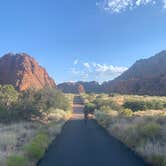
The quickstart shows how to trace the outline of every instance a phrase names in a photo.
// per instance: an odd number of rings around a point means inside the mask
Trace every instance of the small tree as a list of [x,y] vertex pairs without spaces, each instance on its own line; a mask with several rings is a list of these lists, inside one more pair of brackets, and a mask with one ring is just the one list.
[[0,85],[0,103],[1,107],[3,107],[8,110],[11,108],[12,108],[13,105],[17,103],[19,94],[18,93],[14,88],[12,85],[3,85],[5,86]]

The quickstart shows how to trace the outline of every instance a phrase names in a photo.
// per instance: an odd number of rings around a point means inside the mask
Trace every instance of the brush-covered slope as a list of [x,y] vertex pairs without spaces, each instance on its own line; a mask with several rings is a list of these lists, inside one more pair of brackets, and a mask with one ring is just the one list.
[[130,68],[120,76],[115,79],[115,80],[103,83],[102,88],[104,92],[111,92],[128,94],[155,95],[166,95],[166,51],[163,51],[147,59],[143,59],[138,61]]

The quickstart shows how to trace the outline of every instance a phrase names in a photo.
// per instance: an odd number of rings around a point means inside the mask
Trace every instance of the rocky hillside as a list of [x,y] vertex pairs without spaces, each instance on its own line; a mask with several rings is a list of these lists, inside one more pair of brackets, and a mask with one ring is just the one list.
[[40,66],[39,65],[35,60],[35,59],[28,55],[24,53],[18,54],[13,54],[9,53],[0,58],[0,84],[11,84],[17,89],[21,91],[27,90],[27,89],[31,88],[40,89],[44,87],[56,87],[54,80],[49,76],[45,69]]
[[73,83],[75,82],[64,82],[66,83],[62,83],[57,86],[59,90],[60,89],[62,92],[67,93],[72,93],[77,94],[86,92],[85,91],[84,86],[81,84],[77,82]]
[[115,80],[103,83],[102,88],[104,92],[111,92],[127,94],[131,94],[150,95],[166,95],[166,51],[162,51],[154,56],[147,59],[143,59],[138,61],[130,68],[120,76],[115,79]]

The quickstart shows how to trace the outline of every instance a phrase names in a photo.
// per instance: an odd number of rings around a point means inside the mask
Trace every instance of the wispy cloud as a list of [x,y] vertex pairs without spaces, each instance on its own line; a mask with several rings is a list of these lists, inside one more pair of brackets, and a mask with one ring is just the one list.
[[164,5],[163,6],[166,10],[166,0],[163,0]]
[[111,80],[123,73],[123,72],[127,70],[127,67],[116,66],[103,64],[95,63],[83,62],[77,61],[79,62],[75,65],[69,70],[70,74],[72,74],[72,78],[71,79],[76,81],[81,80],[86,81],[90,81],[94,80],[99,82],[108,81],[106,80]]
[[78,59],[75,59],[73,63],[75,65],[79,64],[78,63]]
[[90,64],[88,62],[84,62],[86,63],[83,63],[84,67],[89,68],[90,68]]
[[162,3],[163,4],[163,8],[166,8],[166,0],[101,0],[97,2],[96,5],[101,7],[102,8],[107,11],[110,11],[114,13],[119,13],[127,10],[127,9],[131,10],[138,7],[146,5],[154,5],[158,3]]

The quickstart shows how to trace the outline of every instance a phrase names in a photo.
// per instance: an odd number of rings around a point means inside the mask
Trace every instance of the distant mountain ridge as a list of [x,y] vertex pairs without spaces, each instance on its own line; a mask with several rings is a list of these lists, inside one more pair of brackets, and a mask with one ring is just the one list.
[[58,89],[59,89],[65,93],[85,93],[83,92],[90,93],[100,93],[101,91],[101,87],[99,83],[95,81],[87,82],[81,81],[77,81],[79,82],[65,82],[58,85],[57,84]]
[[22,91],[26,90],[30,88],[41,89],[44,87],[50,87],[55,88],[56,86],[55,82],[54,81],[48,74],[45,69],[38,64],[34,58],[25,53],[17,54],[9,53],[0,58],[0,84],[12,84],[17,90]]
[[126,94],[130,94],[149,95],[166,95],[166,51],[163,51],[147,59],[142,59],[138,61],[126,71],[121,75],[112,81],[106,82],[103,85],[103,90],[109,92],[119,93]]
[[65,82],[57,85],[58,89],[60,89],[62,92],[67,93],[75,93],[73,94],[85,93],[85,90],[83,85],[78,82]]
[[[126,71],[118,77],[111,81],[104,82],[101,84],[95,81],[89,82],[81,82],[83,81],[76,82],[83,86],[85,90],[85,92],[92,93],[115,93],[128,94],[149,95],[166,95],[166,51],[161,51],[161,52],[149,58],[139,60]],[[64,87],[68,88],[64,82],[63,87]],[[58,86],[62,91],[64,90],[62,89]],[[70,91],[70,89],[67,90]]]

